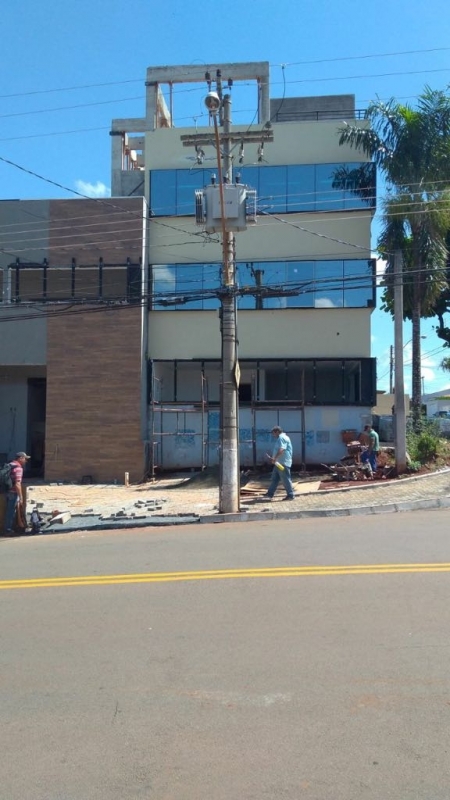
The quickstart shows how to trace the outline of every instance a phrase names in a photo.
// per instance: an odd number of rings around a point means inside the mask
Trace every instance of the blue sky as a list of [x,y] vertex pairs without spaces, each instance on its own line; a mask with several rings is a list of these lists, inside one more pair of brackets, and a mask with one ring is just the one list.
[[[2,10],[2,46],[0,155],[67,187],[91,194],[103,194],[110,182],[110,124],[112,117],[143,116],[145,69],[152,65],[268,60],[271,65],[271,96],[282,96],[284,73],[287,96],[323,94],[355,93],[357,108],[363,108],[377,95],[384,99],[394,96],[412,104],[425,85],[444,90],[450,82],[450,17],[446,0],[430,0],[420,5],[398,0],[383,8],[355,1],[267,0],[230,0],[223,5],[170,0],[158,3],[154,0],[61,0],[24,0],[19,4],[7,3]],[[70,197],[69,193],[0,161],[0,199]],[[426,393],[450,386],[450,379],[437,368],[444,352],[429,320],[423,322],[423,373]],[[393,341],[393,323],[388,315],[376,309],[372,318],[373,353],[378,359],[379,388],[389,388],[389,348]],[[181,94],[176,99],[174,119],[179,126],[188,125],[203,112],[202,90]],[[235,95],[233,112],[235,121],[250,122],[255,112],[253,96],[244,89]],[[410,389],[410,345],[405,346],[405,385]],[[404,342],[410,340],[410,325],[405,323]],[[372,229],[376,241],[377,223]]]

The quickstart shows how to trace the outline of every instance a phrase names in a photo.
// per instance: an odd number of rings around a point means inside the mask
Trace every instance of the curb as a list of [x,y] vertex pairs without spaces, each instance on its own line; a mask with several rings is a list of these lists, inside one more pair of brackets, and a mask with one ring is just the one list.
[[188,517],[160,517],[139,522],[131,520],[112,523],[101,523],[85,528],[81,526],[63,526],[45,531],[43,535],[93,531],[178,526],[183,526],[197,524],[211,524],[247,522],[312,518],[341,517],[376,515],[421,510],[445,508],[450,508],[450,495],[439,498],[423,499],[415,501],[406,501],[381,505],[361,506],[337,509],[318,509],[278,512],[274,511],[242,512],[222,514],[192,515]]
[[200,524],[231,522],[247,522],[269,520],[274,520],[329,517],[342,517],[397,513],[408,511],[444,508],[450,508],[450,495],[439,498],[423,499],[415,501],[407,501],[381,505],[356,507],[341,509],[318,509],[288,512],[263,511],[254,513],[242,512],[218,515],[210,515],[200,516],[198,520]]

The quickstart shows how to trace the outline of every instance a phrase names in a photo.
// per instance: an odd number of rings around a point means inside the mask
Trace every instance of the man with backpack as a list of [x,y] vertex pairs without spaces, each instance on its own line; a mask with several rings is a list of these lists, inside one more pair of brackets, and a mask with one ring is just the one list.
[[2,477],[3,487],[6,491],[5,536],[14,536],[13,527],[18,506],[23,506],[23,500],[22,483],[24,466],[30,457],[23,451],[17,453],[14,459],[3,467],[1,471]]

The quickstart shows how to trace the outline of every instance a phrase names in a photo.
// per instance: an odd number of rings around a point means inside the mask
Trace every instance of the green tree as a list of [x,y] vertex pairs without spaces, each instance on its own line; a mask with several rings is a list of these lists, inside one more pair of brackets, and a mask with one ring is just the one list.
[[421,404],[421,358],[420,329],[421,317],[436,314],[434,306],[446,286],[446,237],[450,226],[450,99],[445,92],[433,90],[426,87],[415,108],[401,104],[392,99],[388,103],[372,102],[366,112],[367,127],[347,124],[341,129],[339,143],[348,145],[362,152],[374,161],[386,181],[387,195],[382,204],[383,227],[377,246],[387,261],[383,300],[386,311],[393,311],[393,261],[395,250],[401,250],[403,257],[404,308],[405,318],[412,319],[412,404],[413,422],[416,429],[420,426]]

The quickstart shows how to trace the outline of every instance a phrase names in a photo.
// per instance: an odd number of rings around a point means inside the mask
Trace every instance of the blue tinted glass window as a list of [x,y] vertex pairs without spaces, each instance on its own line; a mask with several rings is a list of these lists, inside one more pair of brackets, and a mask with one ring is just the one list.
[[376,173],[375,164],[371,163],[346,163],[337,175],[338,178],[344,176],[345,193],[344,206],[346,209],[371,208],[376,206]]
[[303,165],[301,166],[287,166],[287,212],[315,211],[315,165]]
[[152,267],[153,283],[153,308],[160,308],[167,307],[166,302],[172,300],[176,292],[176,265],[155,265]]
[[287,166],[269,166],[260,168],[259,188],[258,203],[260,207],[264,208],[270,213],[286,212],[287,208]]
[[195,264],[196,265],[188,264],[184,265],[177,265],[177,273],[176,292],[181,301],[180,306],[189,309],[198,309],[202,307],[203,275],[203,265]]
[[203,271],[203,287],[204,293],[202,309],[215,309],[220,307],[220,301],[216,294],[217,290],[220,286],[220,277],[221,269],[218,264],[205,264]]
[[373,305],[374,288],[373,262],[364,260],[348,260],[344,262],[344,305],[347,307],[369,307]]
[[259,197],[260,194],[259,187],[259,178],[261,170],[259,167],[253,166],[246,166],[242,168],[239,168],[239,165],[236,165],[235,172],[241,174],[241,183],[247,185],[251,188],[256,190]]
[[343,261],[321,261],[315,263],[315,308],[341,308],[343,305]]
[[150,174],[150,197],[151,213],[156,216],[171,216],[176,214],[176,170],[152,170]]
[[333,185],[336,181],[336,173],[343,164],[321,164],[316,166],[316,211],[330,211],[344,209],[344,201],[345,191],[340,188],[333,188]]
[[[246,166],[234,171],[241,173],[241,181],[257,191],[258,207],[261,213],[305,212],[374,207],[376,190],[374,163],[354,163],[277,166]],[[210,183],[212,173],[217,175],[217,170],[198,168],[173,170],[153,170],[150,174],[151,213],[157,216],[192,216],[195,210],[195,191]]]
[[177,170],[177,214],[181,216],[193,215],[195,211],[195,190],[203,188],[204,182],[204,173],[203,169],[197,169],[195,170]]
[[308,308],[314,307],[314,262],[307,262],[297,261],[295,262],[287,262],[286,267],[286,288],[298,291],[297,295],[286,297],[287,307]]
[[[282,261],[237,263],[236,268],[236,280],[238,288],[247,290],[238,300],[239,308],[244,309],[316,308],[371,307],[374,301],[374,268],[372,260],[355,259],[344,261],[340,260],[308,261]],[[154,300],[152,305],[156,309],[183,310],[196,309],[216,309],[221,305],[216,293],[221,283],[221,267],[218,263],[158,265],[152,267]]]
[[[236,265],[236,276],[237,284],[240,289],[254,290],[258,283],[263,278],[258,272],[261,265],[257,262],[249,262],[247,263],[240,263]],[[258,307],[256,294],[249,293],[238,297],[238,305],[239,309],[254,309]]]
[[257,265],[262,269],[262,284],[266,291],[262,296],[262,308],[276,308],[278,309],[287,307],[287,298],[284,294],[286,287],[286,276],[287,266],[285,261],[279,262],[261,262]]

